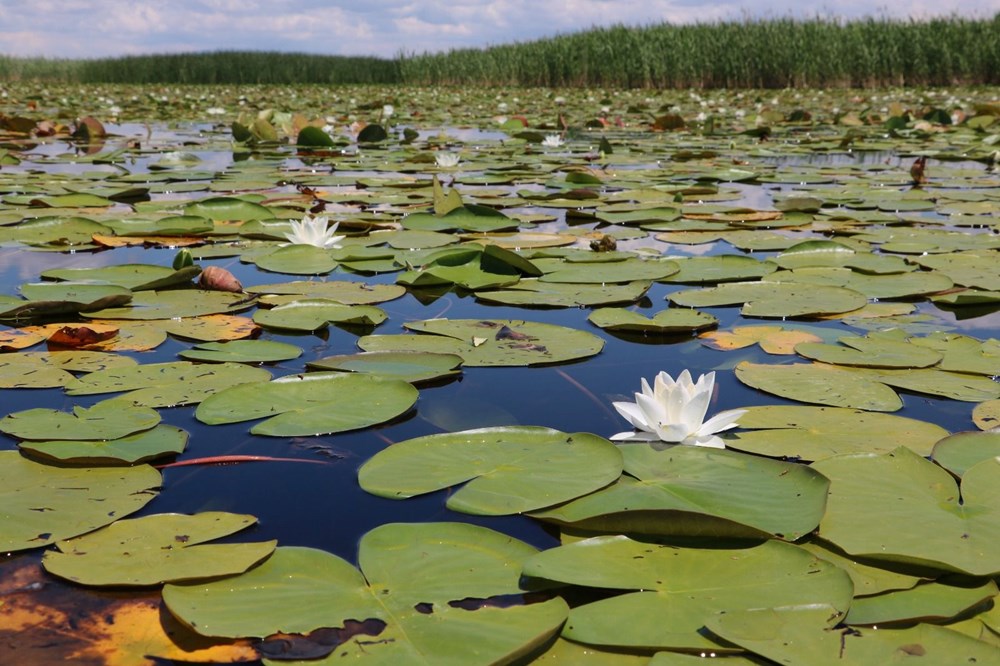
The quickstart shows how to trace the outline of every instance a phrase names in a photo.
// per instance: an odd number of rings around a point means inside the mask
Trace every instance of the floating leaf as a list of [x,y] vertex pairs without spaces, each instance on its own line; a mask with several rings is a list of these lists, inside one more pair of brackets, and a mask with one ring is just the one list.
[[867,374],[855,373],[833,366],[822,364],[802,364],[780,365],[756,364],[744,361],[736,366],[735,375],[743,383],[763,391],[794,400],[833,406],[885,412],[896,411],[902,407],[902,402],[897,394],[886,385]]
[[70,395],[88,395],[124,391],[129,392],[115,399],[128,403],[150,407],[166,407],[198,403],[211,395],[235,385],[251,382],[265,381],[271,377],[267,370],[229,362],[207,365],[180,361],[164,363],[146,364],[126,368],[105,370],[91,373],[66,385],[66,392]]
[[932,460],[959,477],[963,476],[968,469],[982,461],[1000,456],[1000,432],[961,432],[940,439],[935,445],[931,454]]
[[276,632],[306,633],[319,628],[341,626],[348,620],[370,620],[382,630],[369,640],[351,640],[338,646],[326,662],[363,658],[388,663],[447,663],[477,665],[499,663],[541,645],[558,631],[569,609],[559,597],[542,603],[466,610],[448,602],[520,593],[519,579],[523,560],[536,551],[514,538],[478,526],[450,523],[386,524],[367,533],[361,540],[358,559],[361,571],[334,555],[310,548],[282,547],[266,562],[241,577],[196,585],[166,585],[163,598],[171,612],[189,626],[204,633],[225,636],[266,636]]
[[575,607],[571,611],[562,635],[570,640],[601,645],[640,648],[700,649],[721,647],[701,632],[704,624],[717,613],[754,608],[806,604],[828,604],[845,612],[850,604],[853,586],[846,572],[793,545],[771,540],[750,548],[690,548],[635,541],[624,536],[600,536],[541,552],[524,562],[524,575],[583,586],[633,591],[621,595]]
[[1000,426],[1000,399],[984,401],[973,409],[972,417],[976,426],[983,430],[988,430]]
[[847,312],[861,308],[867,303],[867,298],[859,292],[837,286],[803,285],[767,281],[769,282],[744,282],[723,284],[716,287],[673,292],[667,296],[675,304],[687,307],[710,307],[745,303],[740,313],[749,317],[795,317],[827,315]]
[[405,323],[406,328],[426,335],[404,335],[366,336],[359,339],[358,344],[364,351],[426,351],[457,354],[462,357],[465,366],[519,366],[555,363],[595,355],[603,348],[603,340],[590,333],[556,325],[535,322],[511,320],[463,320],[434,319]]
[[400,379],[417,385],[459,375],[462,358],[454,354],[442,354],[426,352],[365,352],[354,354],[330,356],[307,362],[307,367],[311,369],[366,373]]
[[204,544],[247,528],[258,521],[253,516],[221,512],[205,512],[196,515],[158,514],[120,521],[91,533],[55,543],[58,550],[45,552],[42,564],[48,572],[84,585],[107,586],[142,586],[234,575],[239,574],[268,557],[274,550],[277,541],[250,543]]
[[953,477],[945,470],[903,446],[888,454],[859,454],[838,456],[814,463],[813,467],[831,481],[827,511],[820,525],[820,535],[851,554],[875,559],[927,566],[974,575],[991,576],[1000,570],[1000,551],[995,547],[1000,540],[1000,460],[993,458],[979,463],[964,472],[961,493]]
[[449,495],[446,505],[453,510],[472,514],[502,515],[539,509],[570,500],[608,485],[621,475],[621,454],[608,440],[588,433],[565,433],[547,428],[533,427],[503,427],[425,436],[397,443],[378,453],[360,468],[359,483],[364,490],[383,497],[402,499],[465,483],[461,488]]
[[198,407],[195,414],[199,421],[212,425],[271,417],[250,429],[253,434],[288,437],[326,434],[362,428],[389,420],[407,411],[416,401],[418,391],[406,381],[352,373],[327,372],[285,376],[270,382],[255,382],[233,386],[207,398]]
[[87,440],[106,440],[122,438],[156,426],[160,420],[159,413],[147,407],[133,406],[111,401],[102,401],[89,408],[77,406],[69,413],[53,409],[37,408],[10,413],[0,420],[0,431],[18,438],[32,440],[59,440],[64,439]]
[[153,498],[161,482],[160,474],[148,465],[112,468],[89,468],[55,467],[26,460],[17,452],[0,450],[0,549],[6,552],[41,547],[56,541],[92,531],[138,510]]
[[66,440],[48,441],[21,441],[18,448],[27,452],[33,457],[78,465],[136,464],[168,455],[180,453],[185,449],[188,439],[188,432],[172,426],[161,424],[148,430],[118,439],[94,441]]
[[344,325],[367,326],[376,326],[388,319],[385,311],[375,306],[361,305],[344,305],[324,298],[312,298],[293,301],[270,309],[259,309],[254,314],[254,322],[264,327],[309,332],[324,328],[331,323]]
[[922,456],[928,456],[939,440],[948,436],[948,431],[934,424],[899,416],[838,407],[779,406],[758,406],[746,408],[746,413],[738,419],[741,430],[733,439],[725,441],[728,447],[746,452],[775,457],[783,457],[813,461],[844,453],[870,452],[885,453],[903,445]]
[[627,476],[605,489],[555,508],[531,514],[539,518],[584,529],[664,535],[752,538],[771,536],[793,540],[813,530],[823,514],[828,481],[811,468],[723,450],[688,446],[674,446],[659,450],[643,443],[621,446]]
[[508,286],[501,290],[476,292],[476,299],[483,302],[527,306],[576,307],[604,305],[616,303],[629,303],[639,300],[650,287],[651,282],[639,281],[623,284],[609,284],[605,285],[569,283],[555,283],[543,282],[536,279],[522,279],[516,283]]
[[[302,298],[323,298],[346,305],[368,305],[393,300],[406,294],[405,288],[399,285],[373,284],[362,282],[340,281],[295,281],[283,283],[258,285],[247,287],[246,291],[262,295],[261,303],[268,305],[279,305],[292,300],[302,300]],[[288,296],[287,300],[279,297]]]
[[931,620],[939,622],[948,620],[969,609],[994,597],[999,592],[996,583],[988,580],[985,584],[973,585],[958,585],[929,582],[918,585],[914,588],[855,599],[844,622],[853,625],[881,625],[894,622]]
[[799,355],[827,364],[881,368],[925,368],[936,364],[942,359],[942,355],[934,350],[912,344],[904,340],[893,339],[873,334],[865,337],[847,336],[839,338],[840,346],[821,343],[801,343],[794,348]]
[[129,307],[118,307],[96,311],[86,310],[87,316],[100,319],[146,320],[157,319],[171,319],[237,312],[251,308],[254,302],[243,294],[205,290],[185,289],[183,290],[145,291],[135,294]]
[[295,345],[276,341],[262,340],[234,340],[222,342],[211,342],[196,344],[192,349],[179,352],[179,356],[188,360],[217,363],[229,362],[238,363],[273,363],[298,358],[302,353],[302,349]]
[[706,620],[706,627],[721,638],[778,663],[818,666],[840,666],[846,663],[874,666],[925,657],[928,663],[953,664],[973,662],[988,663],[995,658],[997,648],[942,627],[924,624],[904,629],[832,628],[831,624],[836,621],[839,609],[804,605],[796,607],[747,610],[721,613]]
[[648,318],[641,313],[621,308],[600,308],[588,315],[588,321],[605,330],[637,332],[647,334],[661,335],[694,332],[717,326],[719,322],[714,316],[694,310],[675,308],[663,310]]
[[778,355],[791,355],[795,353],[795,346],[800,343],[807,342],[823,342],[821,337],[806,330],[776,326],[742,326],[734,327],[728,331],[711,331],[698,335],[704,345],[714,349],[725,351],[740,349],[757,344],[767,353]]

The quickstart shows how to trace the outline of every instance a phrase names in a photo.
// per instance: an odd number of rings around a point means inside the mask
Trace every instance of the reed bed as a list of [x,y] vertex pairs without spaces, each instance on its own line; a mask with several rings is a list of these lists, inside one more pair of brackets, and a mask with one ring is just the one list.
[[297,53],[231,51],[76,60],[0,57],[0,79],[52,80],[85,83],[272,84],[326,84],[499,85],[563,87],[608,86],[630,88],[750,88],[980,85],[1000,83],[1000,12],[991,18],[950,17],[923,21],[874,18],[848,21],[819,17],[807,20],[783,18],[683,25],[615,26],[480,49],[457,49],[442,53],[400,54],[395,58],[327,56]]

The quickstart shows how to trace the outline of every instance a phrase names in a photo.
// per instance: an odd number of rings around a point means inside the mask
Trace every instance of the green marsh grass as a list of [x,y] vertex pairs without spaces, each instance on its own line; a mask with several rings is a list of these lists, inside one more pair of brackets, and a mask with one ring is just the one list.
[[779,18],[684,25],[613,26],[537,40],[478,49],[457,49],[442,53],[401,54],[394,58],[329,56],[297,53],[225,51],[202,53],[133,56],[87,60],[0,57],[0,80],[32,79],[87,83],[271,84],[315,84],[501,85],[563,87],[607,86],[631,88],[753,88],[927,86],[1000,84],[1000,12],[989,18],[948,17],[922,21],[874,17],[849,21],[819,17],[807,20]]

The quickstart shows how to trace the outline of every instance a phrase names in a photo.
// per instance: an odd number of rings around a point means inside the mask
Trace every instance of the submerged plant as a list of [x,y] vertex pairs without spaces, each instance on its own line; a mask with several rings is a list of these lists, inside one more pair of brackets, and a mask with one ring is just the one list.
[[335,235],[339,222],[328,227],[328,218],[324,216],[311,217],[307,215],[300,221],[291,220],[292,231],[284,235],[291,245],[311,245],[325,249],[331,249],[340,247],[338,242],[346,237]]
[[707,421],[704,420],[714,388],[715,373],[711,372],[700,376],[697,382],[693,382],[689,370],[683,370],[675,381],[667,372],[662,371],[656,376],[653,388],[642,378],[642,393],[636,393],[636,402],[618,402],[612,403],[616,410],[638,430],[615,434],[610,439],[618,441],[657,441],[715,448],[725,448],[723,440],[715,434],[737,426],[736,420],[744,414],[747,410],[731,410],[719,413]]

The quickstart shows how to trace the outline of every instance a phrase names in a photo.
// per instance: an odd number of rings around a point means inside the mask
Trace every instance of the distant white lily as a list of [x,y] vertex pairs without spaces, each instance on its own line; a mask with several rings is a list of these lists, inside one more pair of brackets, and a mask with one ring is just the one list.
[[394,109],[393,105],[389,104],[385,104],[382,109],[382,119],[387,120],[394,115]]
[[284,235],[289,242],[285,245],[310,245],[325,249],[340,248],[339,241],[346,237],[334,235],[339,225],[339,221],[328,227],[328,218],[324,216],[311,217],[307,215],[300,221],[290,220],[292,231]]
[[707,421],[704,420],[714,390],[715,372],[701,375],[695,384],[688,370],[683,370],[675,381],[667,372],[661,372],[656,376],[653,389],[643,377],[641,393],[636,393],[636,402],[614,402],[613,407],[638,430],[614,434],[610,439],[620,441],[658,441],[716,448],[725,448],[723,440],[715,434],[737,426],[736,420],[748,410],[731,410],[719,413]]
[[438,167],[449,168],[457,166],[460,160],[460,155],[457,153],[441,151],[436,153],[435,154],[435,162]]
[[564,141],[559,134],[550,134],[545,137],[541,143],[542,146],[547,147],[553,148],[560,147],[564,145]]

